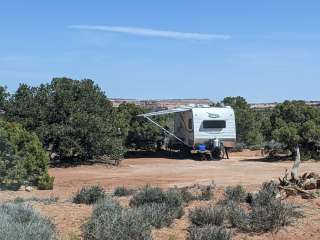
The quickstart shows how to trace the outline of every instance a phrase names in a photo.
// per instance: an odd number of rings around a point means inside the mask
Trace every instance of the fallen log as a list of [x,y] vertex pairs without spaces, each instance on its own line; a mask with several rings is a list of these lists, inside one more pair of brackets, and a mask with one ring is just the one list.
[[313,192],[309,192],[305,190],[295,186],[289,186],[285,187],[283,186],[279,186],[279,189],[284,191],[286,193],[286,197],[299,195],[303,198],[308,199],[316,198],[316,196]]

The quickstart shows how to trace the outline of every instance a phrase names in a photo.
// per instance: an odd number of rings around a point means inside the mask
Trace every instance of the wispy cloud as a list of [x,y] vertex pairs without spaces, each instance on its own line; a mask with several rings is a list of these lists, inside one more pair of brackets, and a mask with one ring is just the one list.
[[202,40],[216,40],[214,39],[226,40],[231,39],[231,35],[219,34],[210,34],[190,32],[186,32],[170,31],[151,29],[147,28],[127,27],[116,26],[96,25],[72,25],[68,28],[75,29],[83,30],[100,31],[122,33],[134,35],[153,37],[171,38],[175,39],[179,39]]

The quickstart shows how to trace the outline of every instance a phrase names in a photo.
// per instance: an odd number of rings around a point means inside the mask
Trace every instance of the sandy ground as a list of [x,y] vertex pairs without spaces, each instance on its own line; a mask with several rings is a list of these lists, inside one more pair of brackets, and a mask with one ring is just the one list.
[[[266,162],[261,159],[259,152],[244,152],[240,153],[232,153],[231,158],[218,161],[205,161],[181,160],[162,158],[137,158],[124,160],[119,167],[107,167],[103,165],[82,166],[66,168],[51,168],[49,173],[55,177],[54,191],[34,191],[30,192],[22,191],[0,191],[0,202],[11,200],[18,196],[23,198],[38,197],[42,198],[51,196],[60,198],[58,202],[50,205],[38,204],[34,205],[41,213],[50,217],[54,220],[61,235],[65,237],[70,233],[80,233],[80,226],[91,213],[91,206],[72,204],[70,200],[73,194],[84,185],[101,184],[108,192],[117,186],[137,187],[149,184],[165,188],[173,186],[185,186],[197,183],[204,184],[213,181],[217,184],[221,196],[225,186],[230,185],[243,184],[249,190],[257,189],[258,185],[268,180],[275,179],[283,175],[285,169],[290,169],[292,162],[288,161],[274,162]],[[233,239],[305,239],[320,239],[320,200],[303,200],[299,198],[291,199],[303,206],[306,217],[298,220],[295,224],[273,234],[253,235],[244,235],[236,232]],[[189,223],[185,215],[182,219],[176,220],[170,228],[154,231],[155,239],[161,240],[168,239],[185,239],[186,229]],[[301,172],[310,171],[320,172],[320,162],[311,162],[302,162]],[[193,202],[185,211],[199,203]]]

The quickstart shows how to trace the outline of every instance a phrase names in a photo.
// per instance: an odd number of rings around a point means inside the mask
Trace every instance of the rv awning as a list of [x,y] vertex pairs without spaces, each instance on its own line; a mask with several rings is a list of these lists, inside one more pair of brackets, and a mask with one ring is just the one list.
[[137,116],[141,117],[147,117],[161,115],[169,114],[174,113],[190,111],[192,109],[187,107],[186,107],[183,107],[179,108],[171,109],[159,111],[147,113],[145,114],[141,114]]

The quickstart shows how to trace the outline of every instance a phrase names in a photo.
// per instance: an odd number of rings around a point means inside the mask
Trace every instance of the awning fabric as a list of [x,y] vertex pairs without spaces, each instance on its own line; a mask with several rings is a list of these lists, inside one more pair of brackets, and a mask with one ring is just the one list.
[[161,115],[169,114],[174,113],[190,111],[192,109],[187,107],[186,107],[183,107],[179,108],[171,109],[159,111],[147,113],[138,115],[140,117],[147,117]]

